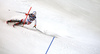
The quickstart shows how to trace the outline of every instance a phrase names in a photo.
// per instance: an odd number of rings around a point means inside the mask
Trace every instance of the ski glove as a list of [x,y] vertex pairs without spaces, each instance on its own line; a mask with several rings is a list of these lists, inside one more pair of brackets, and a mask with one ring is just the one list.
[[25,15],[28,15],[26,12]]
[[36,28],[36,25],[33,26]]

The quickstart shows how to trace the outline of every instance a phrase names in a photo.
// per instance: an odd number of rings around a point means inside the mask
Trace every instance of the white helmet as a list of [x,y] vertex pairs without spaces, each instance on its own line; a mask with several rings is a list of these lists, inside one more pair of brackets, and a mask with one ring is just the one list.
[[33,11],[33,13],[36,17],[36,11]]

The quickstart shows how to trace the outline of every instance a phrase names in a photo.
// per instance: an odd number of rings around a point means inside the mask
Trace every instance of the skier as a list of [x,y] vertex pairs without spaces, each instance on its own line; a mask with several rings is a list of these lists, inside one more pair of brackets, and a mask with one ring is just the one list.
[[29,16],[27,18],[25,22],[25,19],[17,20],[9,20],[6,22],[7,24],[11,22],[18,22],[14,24],[13,27],[16,26],[20,25],[25,24],[29,25],[30,24],[35,20],[35,25],[34,26],[36,29],[36,11],[34,11],[35,12],[28,14],[26,13],[24,14]]

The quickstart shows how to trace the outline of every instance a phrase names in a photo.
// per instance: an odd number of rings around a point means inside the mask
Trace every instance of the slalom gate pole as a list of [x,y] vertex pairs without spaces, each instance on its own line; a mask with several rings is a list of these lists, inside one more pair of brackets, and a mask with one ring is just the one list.
[[[23,25],[23,27],[25,23],[28,16],[27,14]],[[31,6],[28,12],[28,15],[30,11],[32,7]]]
[[47,54],[48,51],[55,37],[53,37],[53,38],[45,54]]

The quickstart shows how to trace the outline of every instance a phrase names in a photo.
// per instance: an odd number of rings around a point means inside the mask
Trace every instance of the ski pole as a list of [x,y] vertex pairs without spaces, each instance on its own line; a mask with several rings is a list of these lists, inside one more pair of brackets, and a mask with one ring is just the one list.
[[11,11],[19,13],[26,14],[25,12],[15,11],[8,9],[8,11]]

